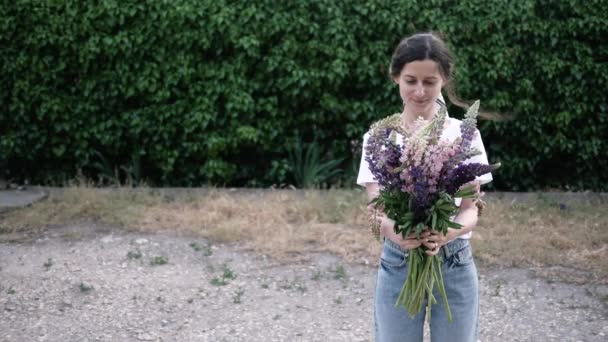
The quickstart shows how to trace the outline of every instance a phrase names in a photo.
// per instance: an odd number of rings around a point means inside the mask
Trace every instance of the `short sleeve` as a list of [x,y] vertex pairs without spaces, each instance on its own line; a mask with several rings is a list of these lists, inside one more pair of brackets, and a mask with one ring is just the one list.
[[369,132],[364,135],[362,147],[362,153],[359,170],[356,183],[361,186],[365,187],[367,183],[377,183],[369,168],[369,164],[366,160],[366,150],[367,142],[370,135]]
[[[488,158],[486,152],[479,130],[476,130],[474,139],[470,145],[475,148],[481,152],[481,154],[472,157],[464,161],[464,163],[479,163],[489,165]],[[480,181],[480,185],[487,184],[493,180],[492,173],[487,173],[476,177],[476,180]]]

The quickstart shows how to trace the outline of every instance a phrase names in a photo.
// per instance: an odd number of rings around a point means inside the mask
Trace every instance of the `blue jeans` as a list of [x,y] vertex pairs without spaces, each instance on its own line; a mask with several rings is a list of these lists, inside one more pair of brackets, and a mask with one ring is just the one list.
[[[432,306],[430,325],[432,342],[476,342],[477,338],[479,306],[478,295],[478,277],[469,241],[464,239],[456,239],[441,247],[439,254],[443,261],[442,273],[448,300],[452,315],[452,323],[448,322],[443,302],[436,286],[434,288],[434,295],[438,303]],[[412,319],[403,306],[395,307],[396,301],[408,274],[408,251],[403,249],[391,240],[385,239],[377,279],[375,301],[375,328],[376,342],[423,342],[423,329],[426,313],[426,299],[421,311]]]

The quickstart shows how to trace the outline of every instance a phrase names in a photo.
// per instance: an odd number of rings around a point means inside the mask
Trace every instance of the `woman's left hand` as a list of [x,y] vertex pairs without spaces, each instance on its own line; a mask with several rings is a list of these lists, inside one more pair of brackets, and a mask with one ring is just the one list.
[[429,230],[430,233],[425,239],[422,243],[427,249],[426,254],[430,256],[433,256],[439,253],[440,248],[449,241],[449,230],[448,235],[444,235],[440,232],[435,230]]

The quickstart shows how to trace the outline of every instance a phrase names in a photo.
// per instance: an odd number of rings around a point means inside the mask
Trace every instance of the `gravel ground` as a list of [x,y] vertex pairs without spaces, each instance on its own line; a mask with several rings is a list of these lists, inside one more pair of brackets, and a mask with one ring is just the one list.
[[[169,234],[137,234],[91,225],[56,228],[29,242],[0,243],[0,341],[373,341],[372,305],[376,271],[374,265],[349,264],[330,254],[312,254],[307,261],[285,263],[246,251],[235,245],[211,245],[200,239]],[[533,269],[493,269],[481,268],[480,272],[481,300],[480,341],[606,341],[608,333],[606,301],[608,291],[605,285],[579,285],[557,282],[534,276]]]

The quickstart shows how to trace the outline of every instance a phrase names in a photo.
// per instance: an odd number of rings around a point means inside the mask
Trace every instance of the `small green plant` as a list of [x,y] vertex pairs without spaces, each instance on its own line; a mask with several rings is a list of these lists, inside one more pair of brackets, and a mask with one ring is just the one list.
[[228,283],[224,278],[220,277],[215,277],[211,279],[210,283],[215,286],[223,286],[228,284]]
[[240,304],[242,301],[242,295],[244,294],[244,290],[240,288],[235,292],[235,294],[233,298],[233,303],[238,304]]
[[194,251],[198,251],[197,252],[202,250],[202,248],[198,243],[194,242],[191,242],[189,246],[193,248]]
[[336,297],[338,298],[334,299],[334,303],[339,305],[343,303],[342,298],[340,297]]
[[191,245],[189,246],[193,248],[193,250],[198,252],[202,251],[203,256],[211,256],[213,253],[211,246],[206,244],[202,246],[195,242],[193,242],[189,244]]
[[344,280],[346,277],[346,272],[343,266],[341,265],[337,265],[335,269],[333,270],[334,274],[334,279],[340,280]]
[[315,270],[315,271],[311,277],[311,280],[318,281],[321,279],[322,275],[321,271],[317,270]]
[[236,278],[236,275],[232,269],[226,264],[224,264],[223,269],[223,273],[222,277],[225,279],[229,279],[232,280]]
[[16,293],[15,289],[11,286],[7,291],[7,294],[14,294]]
[[228,280],[232,280],[236,278],[236,274],[230,268],[227,264],[223,264],[223,270],[222,275],[218,277],[214,277],[210,282],[212,285],[217,286],[223,286],[228,284]]
[[301,142],[297,141],[293,148],[288,151],[291,167],[296,185],[301,188],[312,188],[319,187],[334,177],[338,175],[343,171],[337,166],[342,163],[343,158],[328,160],[322,160],[321,151],[318,143],[314,141],[303,148]]
[[164,265],[168,263],[168,257],[164,256],[154,256],[151,260],[151,265]]
[[90,285],[83,282],[81,282],[79,286],[80,291],[83,293],[88,293],[95,289],[94,288],[94,287]]
[[127,254],[127,258],[132,260],[135,259],[141,259],[142,255],[141,251],[137,250],[133,251],[129,251]]
[[53,265],[54,264],[52,258],[48,258],[46,262],[42,265],[46,268],[47,272]]

